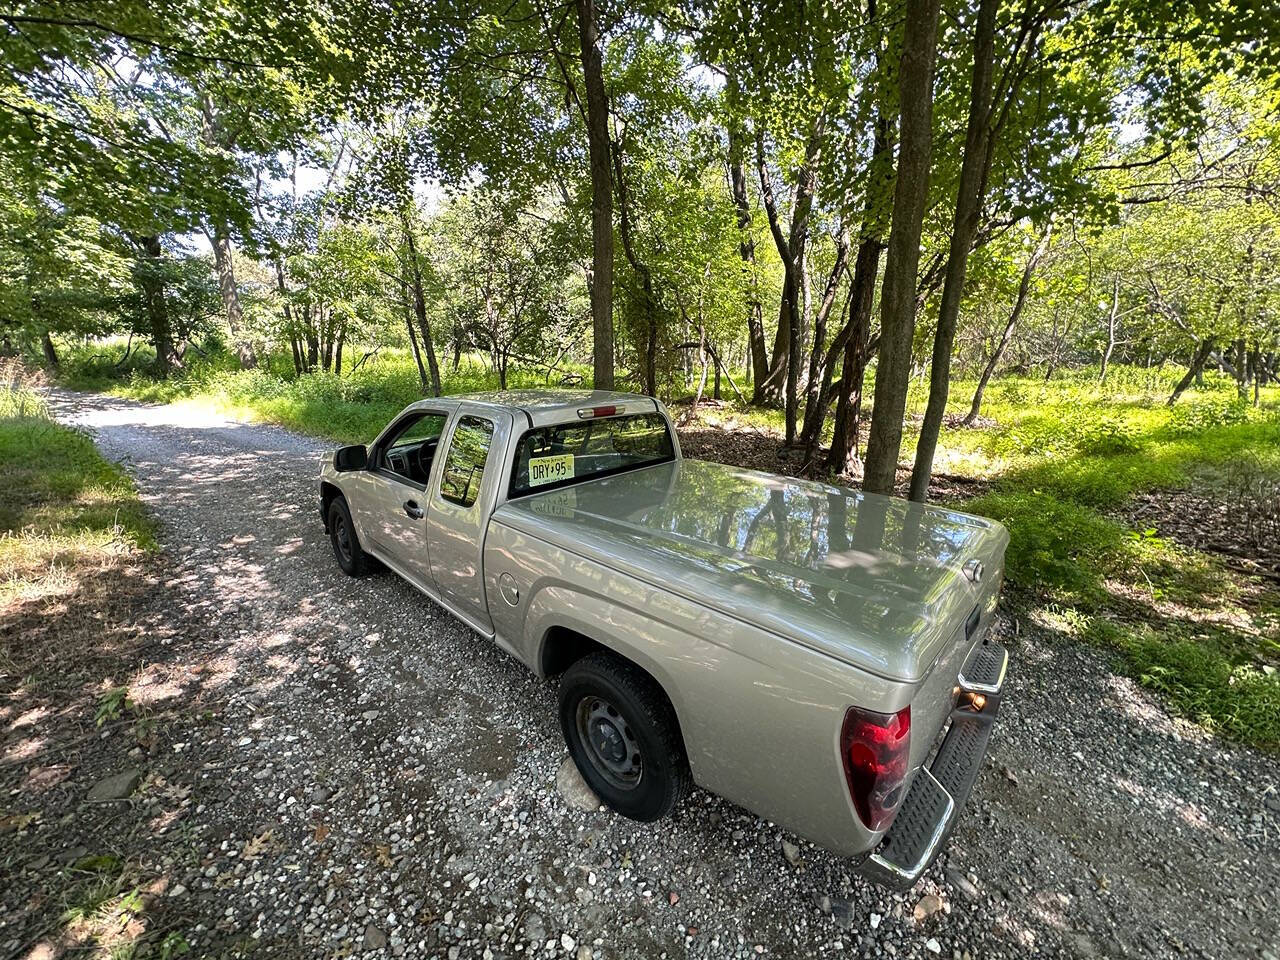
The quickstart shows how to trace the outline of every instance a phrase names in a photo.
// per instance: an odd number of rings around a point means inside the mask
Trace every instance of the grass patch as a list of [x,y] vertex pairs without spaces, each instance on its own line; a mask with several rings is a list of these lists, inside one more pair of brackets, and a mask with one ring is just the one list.
[[1007,577],[1041,604],[1065,609],[1088,625],[1073,634],[1113,654],[1117,668],[1161,696],[1172,711],[1232,739],[1265,748],[1280,747],[1280,644],[1269,608],[1276,591],[1230,571],[1217,557],[1161,539],[1152,528],[1131,529],[1118,514],[1134,495],[1192,486],[1213,490],[1225,473],[1242,469],[1280,475],[1280,397],[1270,388],[1257,408],[1236,399],[1233,382],[1211,376],[1205,389],[1188,393],[1172,410],[1163,403],[1170,384],[1158,377],[1139,381],[1131,370],[1112,389],[1099,390],[1079,374],[1056,386],[1019,380],[1000,381],[985,412],[997,425],[983,430],[943,432],[948,456],[962,463],[954,448],[985,458],[992,491],[966,504],[966,509],[1002,521],[1010,530]]
[[85,564],[100,566],[131,550],[151,550],[155,545],[153,527],[140,502],[131,479],[121,467],[101,457],[87,434],[54,423],[36,394],[14,378],[0,392],[0,487],[6,494],[0,501],[0,610],[7,601],[36,599],[44,593],[57,593],[70,568]]
[[964,509],[998,520],[1009,529],[1011,540],[1006,555],[1006,576],[1013,582],[1025,587],[1034,587],[1054,594],[1061,600],[1095,604],[1104,596],[1103,583],[1108,574],[1123,562],[1126,545],[1125,528],[1090,509],[1039,491],[1014,487],[1001,489],[966,503]]
[[[1218,627],[1175,624],[1162,628],[1149,623],[1122,624],[1100,617],[1091,618],[1082,635],[1085,640],[1115,652],[1120,669],[1163,697],[1173,712],[1232,739],[1271,749],[1280,748],[1280,677],[1274,664],[1259,661],[1257,648],[1238,633]],[[1280,651],[1275,642],[1262,639],[1259,644],[1270,647],[1272,657]]]
[[[358,370],[338,375],[321,370],[297,377],[287,354],[268,355],[259,370],[239,371],[234,357],[221,349],[190,357],[185,369],[162,381],[148,376],[150,357],[145,348],[135,351],[127,364],[118,368],[105,354],[78,348],[65,351],[60,382],[74,389],[97,391],[149,403],[194,402],[239,418],[277,424],[296,431],[342,443],[370,442],[402,408],[424,397],[415,363],[406,351],[384,350],[361,365]],[[497,375],[476,357],[464,356],[456,370],[447,364],[441,369],[443,393],[458,394],[499,389]],[[580,378],[587,369],[573,365],[548,378],[545,371],[522,369],[509,372],[509,389],[560,387],[564,377]]]

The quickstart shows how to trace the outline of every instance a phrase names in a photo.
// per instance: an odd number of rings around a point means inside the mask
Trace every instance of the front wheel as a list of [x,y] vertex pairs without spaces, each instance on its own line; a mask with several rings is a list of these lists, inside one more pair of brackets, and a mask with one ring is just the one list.
[[668,816],[691,787],[692,778],[674,710],[660,687],[638,667],[610,653],[598,652],[577,661],[565,672],[560,685],[560,722],[571,756],[586,781],[608,807],[632,819],[649,822]]
[[353,524],[348,506],[344,498],[338,495],[330,504],[328,517],[330,538],[334,553],[340,567],[348,576],[359,577],[366,575],[370,568],[370,559],[361,547]]

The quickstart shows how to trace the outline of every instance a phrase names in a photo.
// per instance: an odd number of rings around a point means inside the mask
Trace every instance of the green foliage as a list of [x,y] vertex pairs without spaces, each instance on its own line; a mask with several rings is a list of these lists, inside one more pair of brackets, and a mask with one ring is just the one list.
[[1215,394],[1200,399],[1196,402],[1181,404],[1172,409],[1166,429],[1169,435],[1180,437],[1189,437],[1202,434],[1213,428],[1247,423],[1257,419],[1249,402],[1236,396],[1225,396]]
[[1084,639],[1116,652],[1121,669],[1155,692],[1178,714],[1233,739],[1265,748],[1280,748],[1280,675],[1274,666],[1258,665],[1252,645],[1241,643],[1239,636],[1219,628],[1117,623],[1103,617],[1091,617],[1083,633]]
[[1006,556],[1006,575],[1014,584],[1084,603],[1094,603],[1101,597],[1103,577],[1120,561],[1125,540],[1123,528],[1086,507],[1063,501],[1049,494],[1018,489],[1006,492],[992,492],[967,503],[967,509],[1000,521],[1010,530],[1011,541]]
[[100,695],[95,713],[95,724],[100,727],[105,723],[117,720],[121,717],[125,709],[132,708],[133,704],[128,698],[128,687],[115,687]]
[[170,931],[159,944],[159,952],[160,960],[170,960],[188,954],[192,948],[182,935],[175,931]]

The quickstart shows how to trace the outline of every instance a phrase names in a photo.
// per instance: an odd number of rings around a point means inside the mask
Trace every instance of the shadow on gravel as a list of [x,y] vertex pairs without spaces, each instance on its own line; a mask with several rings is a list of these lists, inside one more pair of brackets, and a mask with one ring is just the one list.
[[193,806],[226,786],[206,774],[197,785],[195,771],[215,757],[203,744],[213,729],[223,680],[210,674],[217,637],[174,615],[182,600],[163,585],[163,561],[125,555],[110,565],[91,568],[72,566],[49,576],[49,590],[0,609],[0,655],[4,662],[0,781],[5,797],[0,833],[5,835],[0,878],[5,910],[0,939],[5,956],[54,957],[73,951],[100,955],[160,944],[185,921],[179,904],[164,897],[175,852],[183,843],[184,819]]

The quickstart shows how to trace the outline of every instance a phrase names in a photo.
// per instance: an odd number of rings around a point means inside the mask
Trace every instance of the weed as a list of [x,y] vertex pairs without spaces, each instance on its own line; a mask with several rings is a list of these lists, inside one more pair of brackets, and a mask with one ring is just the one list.
[[98,727],[107,722],[116,720],[120,718],[124,709],[132,708],[132,703],[128,699],[128,687],[115,687],[99,696],[97,708],[95,712],[95,722]]

